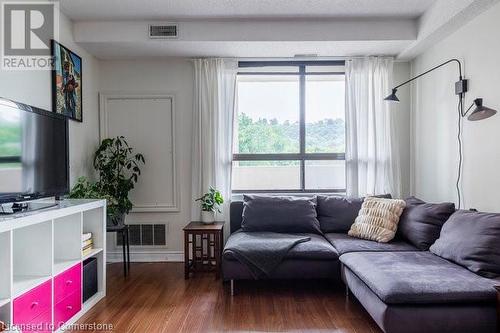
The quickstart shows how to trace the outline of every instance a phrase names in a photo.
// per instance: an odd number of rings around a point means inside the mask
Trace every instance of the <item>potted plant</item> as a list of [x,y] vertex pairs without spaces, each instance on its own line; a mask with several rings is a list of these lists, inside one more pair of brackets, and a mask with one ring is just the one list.
[[98,182],[90,182],[87,178],[82,176],[77,179],[77,181],[69,193],[69,197],[75,199],[105,199],[107,203],[107,212],[108,216],[115,216],[117,209],[117,202],[115,198],[103,192]]
[[194,201],[201,201],[201,219],[203,223],[209,224],[215,222],[215,213],[217,212],[221,213],[220,206],[223,204],[224,200],[220,192],[212,187],[210,187],[209,191],[199,198]]
[[133,206],[128,196],[138,179],[141,173],[139,166],[146,162],[142,154],[134,153],[123,136],[114,138],[110,138],[103,140],[94,155],[94,167],[98,173],[98,181],[95,183],[90,183],[86,178],[80,178],[70,193],[70,198],[100,198],[107,199],[108,205],[108,224],[123,224],[125,215],[129,213]]

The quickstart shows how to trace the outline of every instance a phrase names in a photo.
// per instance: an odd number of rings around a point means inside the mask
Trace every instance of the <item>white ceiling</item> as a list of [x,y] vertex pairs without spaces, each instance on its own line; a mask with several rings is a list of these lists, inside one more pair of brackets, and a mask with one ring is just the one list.
[[387,17],[416,18],[425,12],[436,0],[60,0],[60,5],[63,12],[75,21],[90,20],[127,20],[192,19],[225,19],[244,18],[257,19],[280,18],[341,18],[364,17]]
[[[96,57],[104,59],[121,59],[134,58],[215,56],[226,57],[292,57],[298,54],[316,54],[321,57],[338,57],[368,55],[389,55],[404,59],[411,59],[435,43],[452,33],[500,0],[60,0],[61,11],[74,21],[73,33],[75,41]],[[179,23],[179,37],[174,40],[149,40],[148,35],[148,25],[167,23]]]
[[109,60],[114,59],[128,59],[153,58],[160,54],[164,57],[244,57],[250,58],[271,57],[278,57],[287,58],[296,55],[316,55],[320,57],[330,57],[334,55],[342,56],[379,55],[396,54],[410,45],[410,41],[366,41],[362,42],[356,41],[328,42],[231,42],[184,42],[180,41],[171,43],[157,42],[140,42],[134,43],[112,42],[103,47],[103,43],[86,43],[84,47],[87,51],[101,59]]

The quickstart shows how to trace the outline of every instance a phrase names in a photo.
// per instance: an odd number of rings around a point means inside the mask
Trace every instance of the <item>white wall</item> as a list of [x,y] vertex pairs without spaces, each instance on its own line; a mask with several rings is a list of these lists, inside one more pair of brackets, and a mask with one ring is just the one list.
[[[411,151],[410,138],[411,126],[410,128],[411,110],[411,101],[410,90],[408,86],[405,86],[398,89],[399,103],[391,103],[391,112],[394,112],[394,118],[397,125],[395,130],[396,138],[395,142],[396,142],[398,149],[400,158],[401,184],[401,197],[405,198],[409,196],[411,192],[410,186],[411,182],[410,169],[410,157]],[[395,62],[394,65],[393,84],[394,86],[409,79],[410,75],[410,62]]]
[[[180,213],[132,213],[127,218],[127,223],[167,223],[167,249],[153,249],[130,250],[134,252],[143,252],[145,256],[133,255],[134,258],[152,258],[158,260],[176,260],[183,257],[180,254],[183,249],[183,235],[182,228],[190,221],[191,199],[191,153],[192,131],[193,93],[193,67],[189,59],[171,59],[167,60],[108,61],[101,61],[99,77],[101,86],[103,91],[134,92],[152,93],[157,92],[170,94],[175,96],[175,124],[177,136],[175,140],[177,171],[180,193]],[[112,239],[108,238],[110,250],[116,252],[115,257],[120,259],[120,252],[113,249]],[[159,252],[163,252],[162,256],[154,254]],[[153,142],[150,144],[162,144]]]
[[[71,21],[61,12],[60,19],[60,42],[81,57],[83,62],[83,124],[70,120],[70,178],[72,183],[78,176],[92,174],[92,155],[98,142],[98,79],[99,63],[96,59],[74,43],[73,38]],[[4,71],[0,69],[0,96],[48,110],[52,109],[51,75],[50,71]],[[0,36],[0,42],[2,42],[3,36]]]
[[[457,106],[458,99],[454,94],[454,83],[458,78],[456,65],[450,65],[418,80],[413,89],[413,136],[412,169],[413,193],[424,200],[435,201],[457,201],[455,185],[458,159],[457,128],[458,115]],[[466,95],[467,106],[477,97],[483,97],[485,105],[500,111],[500,96],[499,92],[500,82],[500,4],[497,4],[451,35],[423,53],[414,60],[412,68],[414,75],[451,58],[458,58],[465,63],[465,75],[469,80],[470,90]],[[498,174],[500,167],[500,114],[486,120],[475,122],[464,120],[464,150],[463,192],[465,208],[473,207],[485,211],[500,212],[500,178]]]

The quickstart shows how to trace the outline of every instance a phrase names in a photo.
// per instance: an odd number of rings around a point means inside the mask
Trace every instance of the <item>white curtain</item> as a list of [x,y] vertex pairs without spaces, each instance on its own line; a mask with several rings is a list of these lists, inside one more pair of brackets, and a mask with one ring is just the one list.
[[399,161],[396,145],[394,116],[391,116],[390,103],[383,99],[391,92],[393,65],[393,58],[377,57],[349,59],[346,63],[346,136],[347,192],[348,196],[363,196],[373,194],[391,193],[395,197],[401,197],[401,191]]
[[231,173],[234,108],[235,101],[236,87],[237,60],[229,59],[194,59],[195,78],[194,103],[194,114],[193,125],[194,133],[192,171],[192,220],[199,220],[201,211],[199,202],[194,202],[195,199],[201,197],[211,186],[221,191],[225,201],[223,208],[223,216],[217,216],[218,220],[228,220],[229,212],[229,204],[231,193]]

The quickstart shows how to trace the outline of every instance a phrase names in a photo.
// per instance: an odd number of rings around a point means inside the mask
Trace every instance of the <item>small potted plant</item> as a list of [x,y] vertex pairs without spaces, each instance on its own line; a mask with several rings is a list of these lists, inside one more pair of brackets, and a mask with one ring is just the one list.
[[209,192],[206,193],[201,197],[194,201],[201,201],[201,211],[202,209],[201,219],[203,223],[210,224],[215,222],[215,213],[217,212],[221,213],[220,206],[223,204],[224,200],[220,192],[212,187],[210,187]]

